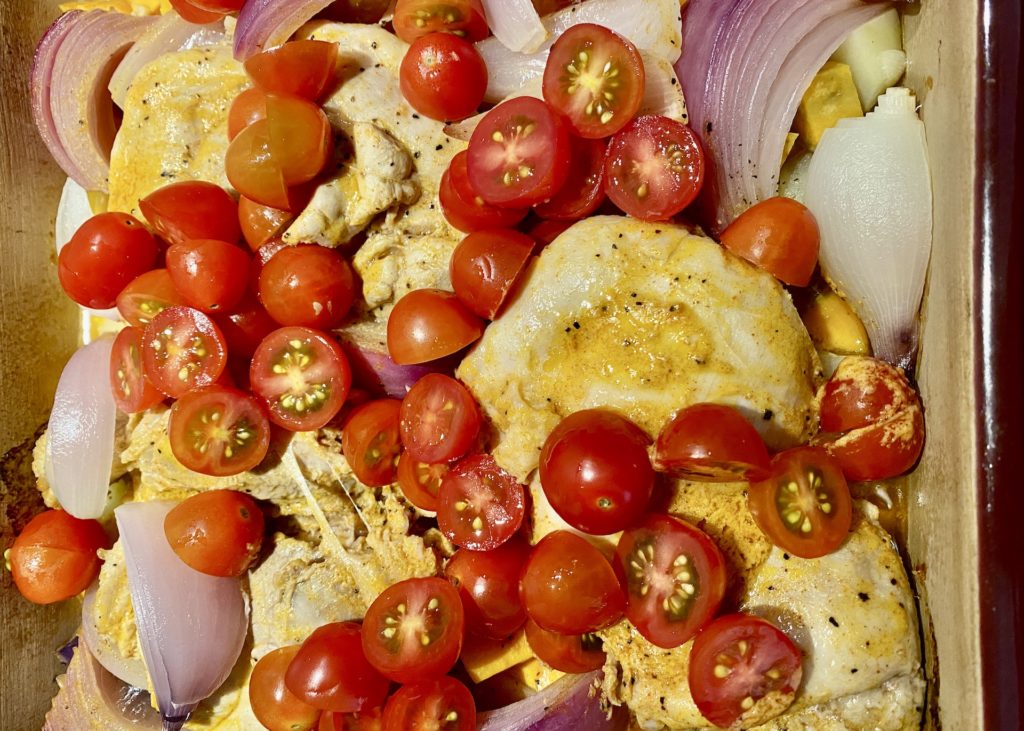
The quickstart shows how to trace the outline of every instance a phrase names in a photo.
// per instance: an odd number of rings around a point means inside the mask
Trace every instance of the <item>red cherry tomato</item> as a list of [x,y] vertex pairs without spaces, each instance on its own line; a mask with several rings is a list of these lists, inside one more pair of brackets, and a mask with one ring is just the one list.
[[818,225],[811,211],[798,201],[785,197],[773,197],[753,205],[728,226],[721,236],[721,241],[725,248],[778,278],[786,284],[803,287],[808,285],[817,265],[820,241]]
[[535,546],[525,567],[520,582],[520,594],[529,617],[543,629],[561,634],[576,635],[596,631],[610,626],[620,619],[625,609],[625,596],[612,567],[602,554],[584,538],[568,531],[554,531],[546,536]]
[[403,452],[399,459],[397,471],[397,478],[400,488],[407,499],[419,509],[429,512],[436,512],[438,507],[438,497],[442,480],[449,470],[449,466],[445,464],[429,464],[418,461],[407,452]]
[[641,429],[628,420],[610,411],[595,409],[577,412],[564,419],[547,438],[540,455],[539,474],[544,493],[554,510],[573,527],[590,534],[605,535],[620,531],[636,522],[645,512],[654,487],[655,475],[647,453],[648,437]]
[[168,307],[186,304],[174,286],[167,269],[154,269],[139,276],[126,286],[117,297],[116,303],[119,313],[131,325],[140,328],[145,328],[155,316]]
[[606,161],[606,192],[611,201],[622,210],[633,217],[650,221],[665,220],[682,211],[696,198],[703,184],[705,169],[704,153],[696,136],[689,126],[665,117],[649,115],[637,117],[613,138],[610,144]]
[[560,190],[568,178],[572,151],[570,133],[567,125],[557,113],[543,101],[532,97],[518,97],[500,104],[485,115],[476,128],[470,140],[467,163],[470,183],[484,200],[494,205],[517,208],[534,205],[550,198]]
[[437,32],[448,32],[472,42],[483,40],[490,34],[480,0],[399,0],[394,11],[394,28],[397,35],[407,43],[411,43],[421,36]]
[[417,112],[435,120],[448,121],[462,120],[475,114],[483,100],[488,81],[487,68],[483,59],[472,43],[449,33],[432,33],[416,39],[404,56],[400,70],[400,85],[403,96]]
[[530,648],[539,659],[556,670],[566,673],[581,674],[600,669],[605,664],[606,654],[602,648],[602,642],[599,637],[591,633],[579,635],[565,635],[544,630],[531,620],[527,619],[525,626],[525,635]]
[[438,501],[437,520],[440,531],[458,546],[476,551],[493,550],[510,539],[520,529],[525,513],[525,489],[514,477],[503,470],[490,455],[473,455],[462,460],[442,480]]
[[800,447],[779,453],[773,458],[769,477],[763,481],[751,483],[748,494],[748,504],[757,524],[775,545],[794,555],[806,558],[817,558],[831,553],[840,547],[848,535],[852,519],[852,502],[849,489],[839,464],[823,449],[816,447]]
[[142,361],[142,332],[137,328],[129,326],[119,332],[113,344],[110,367],[110,382],[115,401],[119,409],[126,414],[138,413],[147,409],[163,400],[164,396],[145,378]]
[[585,218],[597,211],[605,199],[604,185],[605,179],[605,161],[607,146],[604,140],[583,139],[574,137],[572,141],[572,161],[568,179],[559,192],[549,200],[536,206],[534,210],[537,215],[547,219],[575,221]]
[[259,120],[266,119],[266,93],[256,88],[250,88],[238,94],[232,102],[228,114],[228,137],[229,141],[233,140],[242,130]]
[[528,208],[511,208],[494,206],[484,201],[469,182],[468,171],[468,153],[462,150],[452,160],[448,168],[442,176],[439,189],[439,200],[445,217],[454,228],[467,233],[483,229],[500,228],[509,228],[519,223],[529,212]]
[[431,361],[453,354],[481,337],[484,329],[484,322],[471,312],[453,293],[434,289],[419,289],[408,293],[397,302],[390,315],[387,326],[387,343],[390,356],[397,365],[410,365]]
[[[240,131],[230,143],[225,156],[225,172],[230,183],[241,195],[263,205],[286,211],[299,211],[307,199],[302,190],[288,187],[284,174],[280,153],[275,155],[272,148],[270,123],[267,119],[259,119]],[[303,132],[314,135],[323,131],[318,129]],[[306,138],[302,143],[309,143],[313,138]]]
[[540,246],[546,246],[552,242],[572,226],[574,222],[550,220],[542,220],[529,228],[527,232],[531,237],[535,239]]
[[350,265],[336,251],[315,245],[285,246],[276,252],[262,268],[259,275],[259,297],[269,314],[282,325],[293,325],[328,330],[339,325],[348,313],[355,296],[355,279]]
[[171,7],[185,20],[190,23],[202,25],[209,24],[223,19],[224,13],[207,11],[199,7],[188,0],[170,0]]
[[240,303],[234,307],[229,315],[219,315],[214,318],[226,341],[231,356],[241,359],[250,359],[264,338],[279,327],[262,306],[254,294],[247,292]]
[[111,544],[99,521],[78,519],[61,510],[48,510],[34,517],[14,541],[8,557],[15,586],[26,600],[39,604],[50,604],[72,597],[84,591],[97,577],[102,563],[96,553],[99,548],[109,548]]
[[238,212],[242,233],[251,250],[256,252],[269,241],[280,233],[294,218],[294,214],[259,204],[243,196],[239,199]]
[[403,401],[400,421],[402,442],[407,452],[415,459],[429,464],[450,462],[464,455],[474,443],[479,432],[481,420],[477,404],[465,386],[446,375],[434,373],[423,376],[409,391]]
[[840,465],[847,479],[861,481],[885,479],[908,472],[917,461],[923,448],[925,432],[924,416],[919,398],[900,369],[874,358],[853,356],[844,359],[828,382],[819,390],[818,397],[822,434],[817,440]]
[[320,710],[309,705],[293,694],[285,685],[285,674],[292,660],[298,653],[300,646],[294,645],[273,650],[258,661],[251,672],[249,683],[249,698],[253,713],[260,724],[270,731],[312,731],[317,725],[320,714]]
[[270,153],[280,168],[285,185],[292,186],[310,181],[324,169],[333,153],[333,135],[330,124],[321,108],[313,103],[297,97],[267,94],[266,101]]
[[245,69],[256,87],[265,93],[296,96],[311,101],[317,101],[337,83],[338,46],[334,43],[314,40],[296,40],[252,56],[245,61]]
[[552,46],[543,78],[544,99],[569,120],[577,135],[584,138],[603,138],[615,134],[635,117],[642,101],[645,87],[645,67],[639,52],[633,44],[605,27],[588,23],[581,23],[566,30]]
[[173,550],[187,565],[204,574],[223,577],[242,576],[259,556],[264,534],[264,516],[254,499],[248,495],[234,490],[219,489],[199,493],[188,498],[173,508],[167,515],[164,522],[165,535]]
[[239,304],[246,292],[248,281],[249,255],[235,244],[209,239],[196,239],[171,246],[166,255],[167,269],[175,288],[190,306],[208,313],[229,311]]
[[454,554],[445,567],[445,575],[458,589],[465,612],[467,632],[497,640],[504,639],[520,628],[526,620],[526,615],[518,590],[519,577],[529,555],[529,546],[521,539],[515,537],[495,549],[483,552],[460,549]]
[[95,309],[106,309],[114,306],[118,294],[134,279],[153,268],[157,261],[158,251],[156,241],[142,223],[127,214],[110,212],[93,216],[84,223],[61,250],[58,259],[58,274],[60,282],[67,295],[78,304]]
[[693,698],[702,715],[717,726],[723,728],[748,728],[760,725],[782,714],[792,702],[802,677],[801,652],[787,636],[765,620],[744,614],[734,614],[718,618],[697,635],[691,650],[688,671],[688,684]]
[[713,482],[731,482],[763,479],[768,473],[770,458],[763,439],[754,427],[733,407],[718,404],[702,403],[682,409],[663,427],[656,444],[655,464],[658,469],[685,480]]
[[235,475],[252,469],[262,462],[268,450],[270,437],[270,425],[261,405],[250,395],[237,389],[216,385],[185,393],[174,404],[167,427],[172,453],[183,466],[195,472],[217,477]]
[[244,0],[188,0],[198,8],[212,12],[226,14],[239,11],[244,3]]
[[626,590],[626,616],[642,635],[655,645],[668,649],[680,646],[693,637],[716,613],[724,596],[727,578],[724,557],[710,537],[692,525],[668,515],[650,515],[641,525],[624,533],[616,547],[615,568]]
[[192,308],[176,306],[165,309],[159,313],[146,328],[143,335],[143,363],[145,375],[155,387],[172,398],[178,398],[188,391],[209,385],[217,381],[224,371],[227,358],[226,344],[223,336],[216,324],[206,315]]
[[318,731],[382,731],[382,709],[373,709],[362,713],[343,713],[331,711],[324,712],[321,716],[318,727]]
[[241,238],[236,201],[221,187],[211,183],[200,181],[183,181],[164,186],[139,201],[139,208],[156,233],[171,244],[181,244],[191,239],[214,239],[231,243],[237,242]]
[[452,677],[444,676],[401,687],[389,700],[383,712],[383,731],[474,731],[477,727],[476,705],[472,695],[467,687]]
[[351,385],[351,371],[346,357],[339,344],[326,333],[302,327],[288,327],[274,331],[264,339],[255,352],[251,365],[250,376],[253,392],[267,404],[271,422],[293,431],[309,431],[321,428],[337,415],[345,401]]
[[342,441],[343,455],[359,481],[368,486],[377,487],[393,483],[397,475],[397,463],[401,449],[399,421],[401,402],[393,399],[382,399],[358,406],[349,415],[343,428]]
[[443,675],[453,667],[461,651],[464,629],[464,612],[458,592],[449,582],[437,577],[407,579],[393,585],[380,594],[367,610],[362,627],[362,649],[370,663],[387,678],[402,683],[411,683]]
[[534,248],[534,241],[527,235],[508,229],[491,229],[469,234],[456,248],[450,261],[450,276],[456,295],[473,312],[483,318],[494,319],[525,268]]
[[338,622],[320,626],[305,640],[287,668],[284,681],[287,689],[303,702],[320,709],[348,713],[370,710],[383,704],[389,688],[388,680],[373,667],[363,652],[360,625],[353,622]]

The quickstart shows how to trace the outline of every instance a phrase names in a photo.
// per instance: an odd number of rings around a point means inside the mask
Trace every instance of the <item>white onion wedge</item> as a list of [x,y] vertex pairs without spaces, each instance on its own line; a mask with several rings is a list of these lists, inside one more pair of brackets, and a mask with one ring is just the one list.
[[533,53],[538,51],[548,37],[548,31],[544,26],[531,0],[481,0],[488,25],[494,36],[509,50],[522,53]]

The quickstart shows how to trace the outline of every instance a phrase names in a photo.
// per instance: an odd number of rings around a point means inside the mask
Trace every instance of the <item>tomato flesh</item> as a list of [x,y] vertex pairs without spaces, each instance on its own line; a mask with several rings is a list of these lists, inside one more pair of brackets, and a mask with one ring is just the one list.
[[676,413],[662,430],[656,443],[655,464],[658,469],[681,479],[706,482],[731,482],[763,479],[768,473],[770,458],[766,445],[757,430],[733,407],[718,404],[703,403],[690,406]]
[[315,102],[334,86],[337,80],[338,44],[314,40],[295,40],[252,56],[245,61],[245,70],[257,88],[267,94],[291,95]]
[[722,232],[721,243],[732,253],[743,258],[790,285],[804,287],[808,285],[817,265],[820,242],[820,235],[816,220],[810,210],[796,200],[780,196],[761,201],[745,211]]
[[404,686],[389,699],[383,714],[383,731],[475,731],[477,724],[476,706],[472,694],[466,686],[448,675]]
[[268,94],[266,98],[266,120],[271,154],[280,169],[282,178],[287,186],[292,186],[310,181],[324,169],[333,152],[333,135],[330,124],[325,114],[316,104],[297,97]]
[[288,690],[306,704],[324,710],[349,713],[370,710],[383,704],[390,684],[371,664],[363,653],[360,626],[353,622],[337,622],[320,626],[303,643],[289,665],[285,674],[285,684]]
[[488,81],[487,68],[480,54],[472,43],[449,33],[434,33],[420,37],[413,42],[403,59],[400,70],[400,86],[404,97],[417,112],[435,120],[448,121],[461,120],[474,114],[483,100]]
[[461,460],[442,480],[437,515],[438,526],[442,533],[458,546],[476,551],[490,551],[511,539],[521,526],[525,513],[525,489],[514,477],[506,472],[488,455],[474,455]]
[[445,575],[458,589],[465,612],[467,632],[497,640],[504,639],[520,628],[526,620],[526,614],[518,592],[519,577],[529,555],[529,546],[521,539],[514,538],[493,550],[483,552],[460,549],[454,554],[445,567]]
[[411,503],[421,510],[429,512],[436,512],[438,508],[438,499],[441,482],[449,470],[448,464],[429,464],[418,461],[407,452],[403,452],[399,459],[397,471],[397,480],[404,495]]
[[321,716],[318,727],[318,731],[382,731],[382,709],[374,709],[362,713],[343,713],[331,711],[325,711]]
[[389,317],[387,327],[387,342],[389,354],[395,363],[401,365],[411,365],[436,360],[455,353],[481,337],[484,329],[484,322],[469,310],[454,293],[433,289],[419,289],[408,293],[397,302]]
[[480,0],[399,0],[394,11],[394,28],[397,35],[407,43],[413,43],[418,37],[437,32],[447,32],[472,42],[481,41],[490,34]]
[[260,724],[270,731],[312,731],[317,725],[320,715],[320,710],[304,702],[289,690],[285,684],[285,674],[290,664],[299,651],[300,645],[292,645],[273,650],[258,661],[252,670],[249,681],[249,699],[253,713]]
[[264,516],[254,499],[248,495],[234,490],[211,490],[191,496],[177,505],[167,514],[164,524],[165,535],[174,552],[188,565],[201,573],[223,577],[242,576],[261,553],[264,530]]
[[211,239],[196,239],[172,245],[166,253],[167,270],[176,290],[188,305],[207,313],[230,311],[240,303],[248,287],[249,255],[235,244]]
[[458,230],[468,233],[484,229],[513,227],[525,218],[530,209],[526,208],[497,207],[486,202],[471,185],[468,175],[468,153],[462,150],[452,160],[448,168],[442,176],[439,188],[439,200],[444,214],[449,223]]
[[464,455],[475,441],[480,428],[481,418],[476,402],[464,385],[446,375],[436,373],[423,376],[410,390],[403,401],[400,422],[402,442],[407,452],[416,460],[430,464],[450,462]]
[[606,196],[604,191],[605,175],[605,159],[608,145],[602,140],[572,138],[572,161],[569,176],[560,191],[547,201],[535,206],[534,210],[536,214],[546,219],[566,221],[577,221],[595,213],[605,200]]
[[343,428],[342,441],[343,453],[347,462],[360,482],[371,487],[377,487],[393,483],[397,475],[397,463],[401,450],[400,429],[399,425],[401,402],[393,399],[382,399],[357,406],[348,417]]
[[340,325],[348,313],[355,297],[355,280],[350,264],[335,251],[316,245],[282,246],[264,265],[259,274],[258,285],[259,297],[270,316],[283,325],[291,325],[326,330]]
[[267,119],[259,119],[240,131],[230,143],[225,158],[225,171],[230,184],[242,195],[261,204],[282,210],[296,211],[300,203],[287,187],[280,161],[272,152],[270,127]]
[[534,248],[534,241],[530,237],[516,231],[504,229],[490,229],[475,232],[463,239],[453,252],[449,268],[451,281],[456,295],[474,314],[487,319],[494,319],[524,271]]
[[265,244],[280,233],[295,218],[292,213],[262,205],[242,196],[239,201],[238,210],[242,234],[252,251],[256,252]]
[[270,425],[261,405],[250,395],[236,389],[217,385],[189,392],[181,396],[172,408],[167,430],[173,455],[182,465],[195,472],[213,476],[229,476],[250,470],[262,462],[268,450],[270,438]]
[[139,201],[139,208],[156,233],[171,244],[182,244],[192,239],[212,239],[232,243],[238,242],[240,235],[236,201],[220,186],[202,181],[182,181],[162,187]]
[[224,13],[208,11],[199,7],[188,0],[169,0],[172,7],[183,19],[190,23],[201,25],[217,22],[223,18]]
[[227,353],[225,340],[217,325],[204,313],[188,307],[174,306],[161,311],[143,331],[143,363],[145,375],[155,387],[172,398],[178,398],[190,390],[210,385],[220,378],[226,365]]
[[116,306],[122,317],[131,325],[138,328],[145,328],[155,316],[168,307],[185,304],[184,300],[176,290],[167,269],[154,269],[139,276],[126,286],[117,297]]
[[606,654],[602,648],[602,642],[598,636],[591,633],[579,635],[565,635],[547,631],[528,618],[525,627],[525,633],[529,646],[539,659],[556,670],[566,673],[577,674],[587,673],[600,669],[605,664]]
[[119,332],[114,342],[111,355],[110,379],[113,395],[119,409],[126,414],[138,413],[147,409],[163,400],[164,396],[145,378],[142,361],[142,332],[134,327],[128,326]]

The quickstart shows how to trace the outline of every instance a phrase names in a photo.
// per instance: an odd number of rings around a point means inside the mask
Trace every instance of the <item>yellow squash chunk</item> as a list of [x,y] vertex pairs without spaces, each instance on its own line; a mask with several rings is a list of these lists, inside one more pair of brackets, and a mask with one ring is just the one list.
[[819,348],[829,352],[845,355],[870,355],[869,340],[864,325],[846,301],[833,291],[827,290],[814,293],[801,313],[805,325],[812,339]]
[[838,62],[828,61],[814,78],[803,97],[794,122],[794,130],[803,137],[805,145],[812,150],[816,148],[825,130],[834,126],[840,119],[863,116],[859,95],[849,66]]
[[794,148],[799,137],[799,133],[791,132],[787,134],[781,161],[784,165]]
[[536,657],[532,657],[531,659],[512,668],[507,674],[515,679],[524,687],[534,691],[539,691],[543,689],[565,675],[565,674],[546,665]]
[[468,636],[463,647],[461,658],[468,674],[474,683],[479,683],[532,658],[533,654],[526,640],[525,631],[521,630],[504,641],[488,641]]

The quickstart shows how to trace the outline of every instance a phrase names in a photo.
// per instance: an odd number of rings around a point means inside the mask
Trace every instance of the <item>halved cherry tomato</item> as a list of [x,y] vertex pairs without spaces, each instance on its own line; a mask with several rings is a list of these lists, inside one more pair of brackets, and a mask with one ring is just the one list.
[[223,336],[216,324],[208,316],[197,310],[188,307],[174,306],[161,311],[143,331],[143,363],[145,375],[155,387],[172,398],[178,398],[189,390],[210,385],[220,378],[224,370],[227,358],[226,344]]
[[682,409],[664,426],[657,440],[654,463],[657,469],[682,479],[709,482],[727,482],[759,480],[767,476],[770,463],[770,456],[762,438],[755,428],[733,407],[718,404],[702,403]]
[[493,550],[510,539],[520,529],[525,513],[525,489],[513,476],[503,470],[490,455],[473,455],[462,460],[444,477],[441,484],[437,514],[438,527],[445,536],[458,546],[476,551]]
[[763,481],[751,483],[748,495],[749,508],[759,527],[775,545],[794,555],[806,558],[817,558],[831,553],[840,547],[848,535],[852,519],[852,501],[846,480],[839,465],[825,450],[818,447],[800,447],[779,453],[772,459],[770,476]]
[[566,673],[581,674],[600,669],[604,665],[606,658],[601,639],[595,634],[568,635],[551,632],[543,629],[528,618],[525,625],[525,635],[530,648],[539,659],[556,670]]
[[394,12],[394,28],[397,35],[407,43],[411,43],[421,36],[437,32],[448,32],[472,42],[483,40],[490,34],[480,0],[399,0]]
[[516,537],[490,551],[474,551],[460,549],[451,557],[445,568],[445,575],[457,587],[465,611],[467,632],[497,640],[504,639],[520,628],[526,620],[526,615],[518,590],[519,578],[531,550],[524,540]]
[[543,92],[545,100],[567,118],[578,136],[585,138],[603,138],[615,134],[635,117],[645,93],[645,67],[639,52],[631,42],[602,26],[588,23],[581,23],[566,30],[551,47],[543,79]]
[[432,33],[416,39],[404,56],[400,70],[400,86],[403,96],[417,112],[435,120],[448,121],[462,120],[476,113],[483,100],[488,81],[487,68],[483,59],[472,43],[449,33]]
[[260,554],[264,533],[264,515],[255,500],[247,494],[233,490],[219,489],[199,493],[186,499],[171,510],[164,519],[164,533],[174,552],[188,565],[199,572],[219,577],[235,577],[244,574]]
[[443,675],[453,667],[461,651],[464,631],[464,611],[458,592],[449,582],[437,577],[407,579],[391,586],[377,597],[367,610],[362,627],[362,648],[368,661],[387,678],[402,683],[411,683]]
[[452,254],[449,268],[451,281],[456,294],[463,303],[476,314],[487,319],[494,319],[525,268],[534,248],[534,241],[527,235],[508,229],[491,229],[478,231],[464,238]]
[[225,14],[231,13],[239,11],[244,3],[244,0],[188,0],[193,4],[203,10]]
[[111,354],[110,379],[113,395],[119,409],[126,414],[133,414],[147,409],[163,400],[164,395],[147,380],[144,374],[142,360],[142,331],[129,325],[119,332],[114,342]]
[[247,292],[240,303],[234,307],[229,315],[219,315],[214,318],[226,341],[230,355],[235,358],[250,359],[264,338],[279,327],[278,323],[271,318],[254,294]]
[[627,127],[614,136],[610,144],[606,161],[606,192],[611,201],[622,210],[633,217],[650,221],[666,220],[684,209],[697,197],[703,184],[705,169],[704,153],[696,136],[689,126],[665,117],[649,115],[635,118]]
[[453,354],[481,337],[484,330],[484,322],[465,307],[454,293],[433,289],[419,289],[408,293],[396,303],[389,317],[387,327],[387,347],[392,360],[399,365],[411,365],[435,360]]
[[345,713],[330,711],[325,711],[321,716],[318,727],[318,731],[382,731],[382,709],[377,708],[360,713]]
[[313,103],[297,97],[268,94],[266,100],[269,145],[272,156],[280,167],[282,176],[286,185],[292,186],[310,181],[324,169],[333,152],[333,135],[329,121],[320,107]]
[[477,126],[470,140],[467,163],[470,183],[484,200],[498,206],[521,207],[533,205],[549,199],[560,190],[568,178],[572,152],[569,127],[557,113],[542,100],[530,97],[518,97],[502,103],[487,113]]
[[626,616],[641,634],[655,645],[668,649],[682,645],[695,635],[716,613],[724,596],[727,578],[724,557],[710,537],[692,525],[668,515],[650,515],[641,525],[624,533],[616,547],[615,568],[626,590]]
[[60,251],[58,258],[58,276],[63,289],[72,300],[83,306],[98,309],[113,307],[120,292],[137,277],[153,268],[157,262],[158,250],[155,239],[140,221],[127,214],[108,212],[93,216],[80,226],[71,239]]
[[559,192],[547,201],[535,206],[534,212],[542,218],[569,221],[577,221],[594,213],[604,201],[605,161],[607,146],[604,140],[583,139],[574,137],[572,141],[572,161],[568,179]]
[[360,625],[353,622],[337,622],[320,626],[305,640],[287,668],[284,681],[287,689],[303,702],[320,709],[347,713],[370,710],[383,704],[389,688],[388,680],[375,669],[363,652]]
[[311,731],[316,728],[320,715],[320,710],[304,702],[289,690],[285,684],[285,674],[290,664],[299,651],[300,645],[292,645],[273,650],[258,661],[252,670],[249,681],[249,698],[252,711],[258,721],[269,731]]
[[847,479],[861,481],[884,479],[902,474],[911,469],[921,454],[925,433],[924,416],[919,398],[901,370],[885,362],[870,357],[852,356],[844,359],[828,382],[818,390],[818,399],[822,433],[815,441],[826,449],[839,463]]
[[239,201],[238,212],[242,233],[251,250],[256,252],[269,241],[280,233],[295,217],[293,213],[265,206],[242,196]]
[[448,675],[401,687],[389,700],[383,712],[383,731],[474,731],[477,727],[476,705],[472,694],[466,686]]
[[731,223],[722,234],[721,242],[725,248],[771,274],[788,285],[803,287],[808,285],[817,265],[820,242],[820,236],[816,219],[809,209],[796,200],[781,196],[767,199],[752,206]]
[[268,450],[270,437],[270,425],[262,406],[250,395],[237,389],[216,385],[185,393],[173,405],[167,429],[172,452],[181,464],[192,471],[213,476],[229,476],[250,470],[262,462]]
[[406,450],[414,459],[430,464],[450,462],[464,455],[475,441],[480,429],[481,419],[478,407],[473,397],[461,383],[446,375],[435,373],[426,375],[416,382],[403,400],[400,425],[402,441]]
[[245,69],[256,87],[265,93],[296,96],[315,102],[334,86],[337,81],[338,46],[334,43],[314,40],[295,40],[252,56],[245,61]]
[[139,276],[126,286],[117,297],[116,303],[119,313],[130,324],[139,328],[145,328],[155,316],[168,307],[185,304],[184,300],[175,288],[167,269],[154,269]]
[[336,0],[319,13],[317,17],[323,18],[342,23],[351,23],[374,24],[380,22],[388,11],[393,9],[393,3],[389,0]]
[[233,187],[242,195],[262,204],[279,209],[293,211],[297,209],[294,198],[290,194],[284,178],[280,161],[272,153],[269,124],[266,119],[260,119],[241,130],[229,145],[225,157],[226,176]]
[[418,461],[407,452],[403,452],[399,459],[397,471],[397,478],[400,488],[407,499],[419,509],[429,512],[436,512],[438,508],[438,497],[442,480],[449,470],[449,466],[445,464],[429,464]]
[[538,245],[542,247],[551,243],[572,226],[574,222],[550,220],[543,220],[530,227],[526,232],[537,241]]
[[449,223],[458,230],[468,233],[483,229],[512,227],[519,223],[529,212],[528,208],[514,208],[493,206],[482,199],[470,183],[468,175],[468,153],[462,150],[452,160],[448,168],[442,176],[439,188],[439,200],[444,214]]
[[611,411],[593,409],[577,412],[564,419],[546,439],[540,456],[539,473],[544,493],[556,512],[573,527],[590,534],[605,535],[620,531],[636,522],[645,512],[654,487],[655,475],[647,453],[648,437],[638,426]]
[[280,324],[329,329],[339,325],[348,313],[355,296],[355,279],[350,265],[338,252],[318,245],[283,246],[263,266],[259,275],[259,298],[270,315]]
[[702,715],[719,728],[748,728],[760,725],[782,714],[792,702],[802,676],[802,653],[787,636],[767,621],[745,614],[734,614],[718,618],[699,633],[693,642],[688,671],[688,684],[693,698]]
[[529,617],[542,629],[562,634],[575,635],[593,632],[610,626],[622,617],[625,607],[625,596],[612,567],[600,551],[579,535],[562,529],[548,534],[534,547],[520,580],[520,594]]
[[349,415],[343,427],[342,444],[345,459],[359,481],[368,486],[377,487],[393,483],[396,478],[398,457],[401,451],[399,420],[401,402],[393,399],[381,399],[358,406]]
[[250,88],[238,94],[232,102],[228,114],[228,125],[227,132],[229,141],[233,140],[242,130],[259,120],[266,119],[267,114],[266,105],[266,94],[258,88]]
[[13,542],[8,556],[13,580],[21,595],[33,603],[48,604],[64,600],[83,592],[97,577],[102,562],[96,553],[99,548],[110,548],[111,542],[98,521],[78,519],[61,510],[48,510],[34,517]]
[[237,205],[234,199],[220,186],[202,181],[182,181],[162,187],[139,201],[139,208],[156,233],[170,244],[181,244],[192,239],[214,239],[235,244],[240,239]]
[[351,371],[346,357],[339,344],[326,333],[302,327],[287,327],[275,331],[266,337],[256,350],[251,365],[250,376],[253,392],[266,403],[272,423],[293,431],[309,431],[321,428],[337,415],[345,401],[351,385]]
[[224,13],[207,11],[195,5],[189,0],[170,0],[171,7],[185,20],[190,23],[202,25],[209,24],[223,19]]
[[249,255],[235,244],[211,239],[194,239],[170,247],[166,255],[167,269],[176,290],[188,305],[208,313],[230,311],[241,302],[248,286]]

